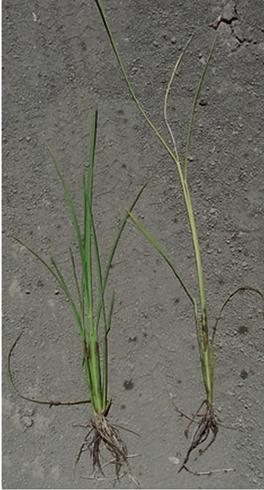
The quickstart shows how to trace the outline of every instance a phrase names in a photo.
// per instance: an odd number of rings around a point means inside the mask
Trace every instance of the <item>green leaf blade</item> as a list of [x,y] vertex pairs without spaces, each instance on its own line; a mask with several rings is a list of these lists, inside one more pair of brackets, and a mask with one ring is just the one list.
[[210,61],[212,57],[216,42],[216,35],[210,49],[208,57],[203,69],[200,77],[197,84],[194,95],[193,100],[192,108],[190,116],[188,128],[187,139],[185,148],[184,165],[184,176],[185,182],[187,179],[188,165],[189,159],[189,155],[192,139],[193,127],[195,114],[199,98],[203,84],[207,71]]
[[132,213],[128,211],[128,213],[132,221],[139,231],[143,234],[146,239],[153,247],[165,261],[168,265],[184,290],[186,294],[192,303],[196,312],[196,303],[195,299],[188,289],[180,275],[176,270],[172,263],[172,262],[167,253],[166,253],[161,245],[151,234],[145,227]]

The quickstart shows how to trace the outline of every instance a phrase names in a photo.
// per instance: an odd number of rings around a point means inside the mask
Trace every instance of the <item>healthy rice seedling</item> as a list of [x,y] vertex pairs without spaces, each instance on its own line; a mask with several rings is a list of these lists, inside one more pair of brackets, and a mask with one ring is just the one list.
[[[119,426],[109,421],[108,416],[112,401],[108,394],[108,339],[111,327],[115,298],[114,291],[108,309],[105,299],[110,270],[117,247],[127,222],[129,214],[127,212],[120,225],[115,239],[112,245],[104,270],[102,266],[93,213],[93,184],[95,155],[97,131],[97,110],[93,115],[89,151],[88,165],[82,188],[83,202],[83,224],[79,219],[72,196],[53,151],[51,155],[58,177],[62,186],[66,202],[69,209],[76,237],[77,248],[79,257],[78,266],[71,247],[69,251],[69,255],[75,292],[67,283],[57,261],[52,257],[49,263],[45,260],[25,242],[16,238],[17,242],[26,248],[37,259],[43,264],[64,292],[72,311],[75,322],[78,328],[83,348],[83,365],[90,399],[77,401],[49,401],[37,400],[21,394],[15,383],[11,368],[11,357],[21,335],[16,340],[10,350],[8,358],[8,365],[9,377],[13,387],[21,398],[29,401],[50,406],[69,405],[84,403],[92,403],[93,415],[88,425],[89,430],[81,447],[76,459],[76,465],[84,452],[89,449],[92,459],[95,476],[99,471],[104,476],[104,469],[101,458],[101,448],[104,446],[111,456],[111,464],[115,466],[115,472],[117,480],[126,474],[133,479],[129,468],[127,448],[120,435]],[[145,187],[142,186],[130,207],[129,212],[133,210]]]
[[206,291],[200,245],[195,215],[188,183],[188,173],[189,155],[192,139],[194,119],[198,101],[204,80],[213,52],[216,40],[215,38],[195,90],[189,121],[184,158],[180,159],[175,139],[167,115],[168,98],[176,74],[185,52],[191,40],[189,40],[179,57],[174,67],[166,90],[164,102],[164,120],[172,142],[172,147],[166,140],[146,112],[138,98],[129,79],[110,28],[101,0],[95,1],[120,69],[126,83],[129,92],[139,111],[171,159],[175,163],[181,187],[190,229],[193,247],[198,286],[199,297],[196,298],[174,266],[169,256],[160,244],[137,218],[129,211],[132,222],[167,263],[186,294],[191,303],[193,310],[200,358],[202,375],[206,396],[201,405],[193,417],[188,417],[177,408],[180,413],[189,419],[190,423],[185,434],[187,434],[192,424],[196,424],[196,428],[192,437],[191,443],[179,471],[184,468],[190,471],[187,465],[191,453],[203,443],[203,447],[198,453],[204,453],[215,441],[220,423],[215,413],[214,406],[214,342],[217,325],[226,306],[233,297],[239,292],[248,291],[259,295],[263,302],[264,296],[260,289],[249,287],[240,287],[231,293],[224,302],[210,336],[207,315]]

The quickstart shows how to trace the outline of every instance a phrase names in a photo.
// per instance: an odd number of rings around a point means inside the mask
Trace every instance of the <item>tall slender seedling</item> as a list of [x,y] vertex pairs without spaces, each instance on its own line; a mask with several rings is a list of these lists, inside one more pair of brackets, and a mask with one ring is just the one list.
[[[173,147],[166,141],[157,127],[152,121],[139,100],[130,81],[121,58],[104,10],[100,0],[95,1],[116,58],[130,94],[138,109],[151,129],[154,133],[171,159],[175,163],[181,187],[190,229],[193,247],[197,277],[199,297],[195,297],[173,265],[171,260],[164,249],[139,220],[129,211],[130,219],[150,243],[165,260],[171,269],[190,300],[193,307],[202,373],[206,396],[193,420],[198,425],[194,433],[191,444],[179,471],[184,468],[188,470],[187,464],[191,452],[201,444],[207,441],[207,445],[203,448],[202,453],[214,442],[218,431],[218,424],[213,405],[214,385],[214,350],[213,345],[218,319],[213,329],[212,337],[210,339],[207,315],[206,291],[200,245],[195,215],[188,183],[188,173],[189,155],[192,139],[194,119],[198,101],[202,86],[215,45],[216,39],[215,37],[209,53],[208,58],[204,66],[194,94],[192,108],[190,115],[183,161],[179,158],[176,142],[172,130],[168,121],[167,110],[168,99],[172,84],[184,54],[189,44],[189,40],[174,66],[165,94],[164,105],[164,120],[172,141]],[[259,294],[263,300],[263,293],[256,288],[245,287],[237,289],[227,297],[220,312],[220,317],[224,308],[234,295],[241,291],[249,291]]]
[[[57,175],[63,189],[66,202],[69,209],[75,233],[79,259],[79,268],[77,264],[72,249],[69,249],[69,259],[71,263],[75,295],[67,283],[57,262],[52,256],[49,264],[25,242],[16,238],[17,242],[23,246],[44,265],[64,292],[70,305],[75,322],[78,328],[83,347],[83,363],[89,396],[89,399],[81,401],[46,401],[33,399],[20,393],[15,383],[11,369],[11,357],[15,347],[21,335],[16,340],[9,353],[8,362],[9,376],[14,389],[23,399],[40,404],[57,405],[70,405],[82,403],[92,403],[93,416],[89,424],[89,431],[77,457],[76,462],[80,459],[82,452],[89,448],[92,455],[94,470],[103,473],[100,454],[100,446],[104,445],[111,454],[112,461],[115,465],[117,479],[121,476],[121,468],[125,467],[123,474],[127,473],[131,476],[129,469],[127,448],[121,438],[118,428],[106,419],[111,405],[111,400],[108,395],[108,341],[114,309],[115,296],[113,291],[108,312],[106,307],[105,296],[108,283],[109,273],[118,244],[127,222],[129,214],[133,210],[145,187],[141,188],[131,206],[120,225],[103,272],[93,213],[93,184],[95,155],[97,132],[97,110],[93,114],[90,142],[88,165],[82,188],[83,200],[83,220],[82,227],[72,196],[54,153],[50,151]],[[99,328],[102,322],[103,332]]]

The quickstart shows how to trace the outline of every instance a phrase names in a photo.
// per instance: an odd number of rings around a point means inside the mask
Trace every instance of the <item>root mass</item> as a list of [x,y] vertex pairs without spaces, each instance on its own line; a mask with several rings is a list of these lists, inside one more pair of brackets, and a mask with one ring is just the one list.
[[[83,444],[82,444],[76,459],[75,466],[78,464],[83,452],[89,450],[92,459],[93,467],[93,475],[95,478],[98,471],[105,478],[104,468],[110,464],[114,465],[116,478],[118,480],[126,474],[132,478],[128,461],[128,452],[126,444],[124,443],[116,426],[108,420],[106,416],[102,414],[98,414],[93,417],[87,427],[89,427],[89,431],[85,437]],[[111,454],[111,460],[103,465],[101,452],[103,447]],[[120,472],[123,468],[124,472]]]

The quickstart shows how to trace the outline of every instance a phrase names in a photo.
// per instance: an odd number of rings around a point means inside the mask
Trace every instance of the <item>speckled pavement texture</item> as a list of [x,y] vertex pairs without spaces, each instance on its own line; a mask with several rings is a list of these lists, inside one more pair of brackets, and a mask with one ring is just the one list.
[[[70,277],[67,247],[73,243],[73,230],[47,149],[49,144],[57,153],[66,177],[79,204],[81,177],[87,154],[92,109],[97,106],[99,111],[98,142],[95,176],[95,214],[103,258],[107,253],[120,218],[142,184],[148,180],[148,186],[135,212],[169,252],[188,284],[195,290],[196,282],[190,235],[175,168],[138,113],[122,79],[93,0],[67,0],[3,0],[3,234],[4,240],[3,261],[3,488],[112,488],[113,481],[95,482],[86,478],[93,472],[87,451],[73,476],[74,461],[86,431],[73,425],[87,423],[91,414],[89,406],[49,408],[23,401],[10,388],[7,377],[7,353],[17,335],[25,329],[14,355],[13,370],[21,390],[27,395],[47,399],[87,398],[87,392],[82,369],[82,351],[78,333],[63,295],[39,263],[12,239],[13,235],[25,239],[47,258],[52,253]],[[195,34],[172,91],[169,107],[169,116],[182,155],[193,91],[214,35],[211,25],[223,12],[224,17],[218,28],[218,40],[202,93],[196,120],[189,170],[189,178],[202,247],[211,326],[226,295],[241,284],[263,288],[264,258],[263,233],[264,149],[263,131],[264,123],[264,0],[209,1],[137,0],[104,0],[106,11],[130,78],[147,111],[165,134],[162,110],[165,87],[176,59],[191,34]],[[184,434],[186,423],[175,411],[170,398],[171,393],[177,405],[189,415],[195,411],[204,397],[194,325],[188,301],[166,265],[130,224],[120,244],[111,273],[111,285],[116,291],[117,299],[110,341],[110,392],[113,399],[111,419],[141,434],[140,439],[129,432],[122,432],[131,453],[140,455],[131,461],[134,474],[144,488],[264,488],[263,440],[263,403],[264,326],[259,299],[250,295],[237,296],[227,309],[217,335],[215,405],[222,422],[239,430],[220,429],[216,442],[203,457],[192,463],[192,469],[203,471],[234,467],[234,472],[199,477],[176,470],[188,447]],[[130,488],[131,484],[125,479],[116,487]]]

